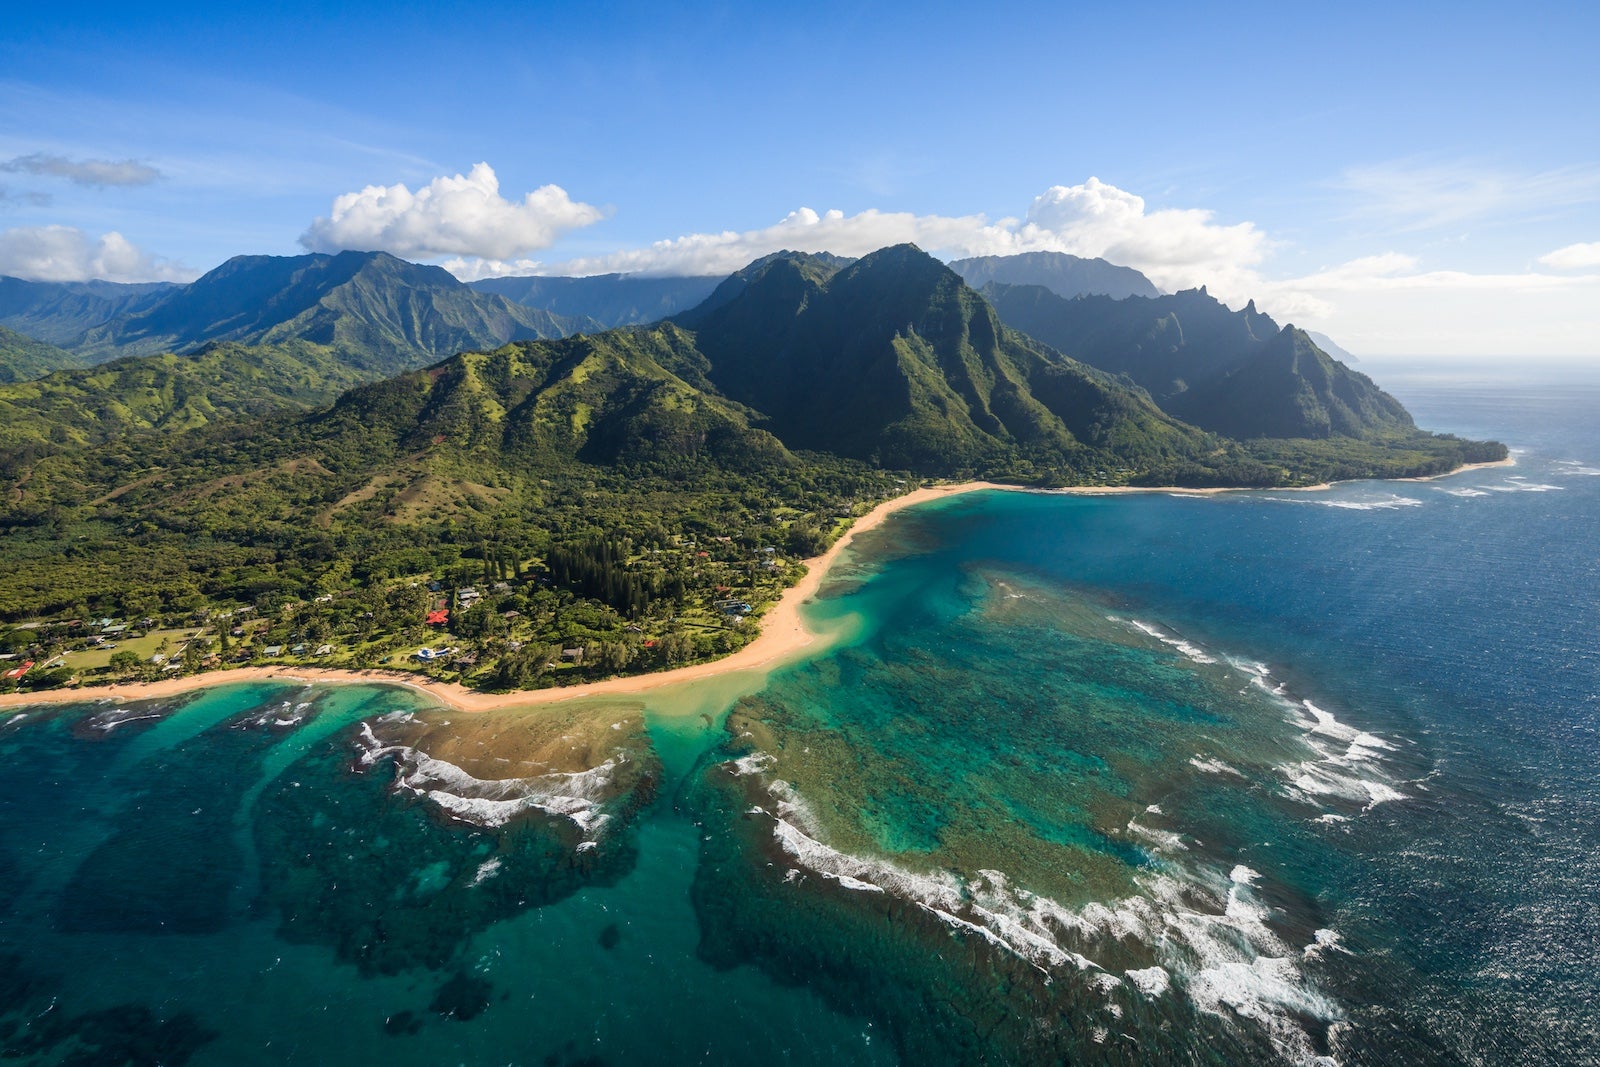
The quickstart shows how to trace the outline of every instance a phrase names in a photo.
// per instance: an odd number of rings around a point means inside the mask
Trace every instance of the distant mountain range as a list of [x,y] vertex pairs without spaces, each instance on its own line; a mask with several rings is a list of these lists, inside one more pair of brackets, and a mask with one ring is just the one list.
[[724,276],[657,277],[623,274],[609,274],[589,277],[505,277],[479,280],[468,284],[477,291],[501,296],[518,303],[568,317],[576,322],[590,321],[594,330],[656,322],[699,304],[724,280]]
[[88,331],[122,315],[133,314],[152,306],[183,286],[166,283],[128,284],[99,281],[75,282],[43,282],[0,276],[0,324],[32,338],[69,349]]
[[1082,295],[1099,295],[1120,299],[1131,296],[1156,297],[1161,293],[1141,272],[1097,258],[1090,259],[1057,252],[1032,252],[1013,255],[979,257],[953,261],[949,266],[973,288],[980,289],[991,283],[1041,286],[1063,297],[1070,298]]
[[[366,380],[389,375],[468,349],[494,347],[512,340],[565,336],[583,323],[468,288],[442,268],[409,263],[384,253],[347,252],[333,255],[235,257],[188,285],[122,286],[105,283],[42,283],[0,278],[0,323],[34,338],[47,338],[66,352],[49,370],[97,364],[114,358],[165,353],[187,354],[221,341],[242,345],[276,345],[302,341],[331,350]],[[26,375],[23,368],[0,351],[0,373],[15,381]],[[29,368],[48,364],[51,360],[35,358]]]
[[[9,331],[0,335],[1,443],[103,441],[129,430],[191,428],[219,419],[328,404],[348,388],[431,364],[429,394],[491,381],[495,389],[452,393],[429,410],[536,412],[538,428],[501,442],[514,452],[536,439],[543,454],[590,460],[738,440],[765,456],[772,448],[816,451],[924,474],[984,473],[1028,480],[1066,480],[1104,471],[1182,471],[1190,481],[1274,481],[1295,467],[1249,472],[1248,457],[1211,437],[1366,440],[1417,433],[1401,404],[1321,350],[1306,333],[1279,325],[1252,305],[1235,313],[1201,290],[1163,296],[1135,271],[1052,252],[969,260],[949,267],[908,244],[854,259],[788,252],[767,256],[728,278],[523,278],[464,285],[441,268],[411,264],[383,253],[234,258],[186,287],[0,282],[0,308],[57,336],[103,314],[113,317],[82,329],[67,346],[52,346]],[[700,302],[657,325],[598,330],[599,321],[644,318],[698,295]],[[1004,285],[1000,277],[1045,277],[1055,286],[1108,289],[1067,298],[1041,285]],[[569,428],[551,437],[551,413],[573,405]],[[539,348],[577,329],[591,332],[563,348]],[[571,314],[523,305],[503,294],[555,304]],[[578,353],[610,353],[599,375]],[[955,268],[987,281],[980,295]],[[54,365],[68,368],[37,381],[23,381]],[[457,352],[490,352],[455,363]]]
[[0,383],[32,380],[58,369],[83,365],[79,356],[0,325]]
[[549,313],[471,290],[443,268],[414,264],[383,253],[346,252],[293,257],[237,256],[189,285],[176,289],[145,309],[117,317],[84,333],[75,348],[127,355],[189,351],[220,340],[250,345],[304,341],[337,349],[360,368],[386,375],[466,349],[492,347],[511,340],[563,336],[569,324]]
[[1416,428],[1402,405],[1370,380],[1324,354],[1304,331],[1279,325],[1251,304],[1235,313],[1200,289],[1172,295],[1118,300],[1102,296],[1062,297],[1040,286],[1007,286],[991,283],[983,292],[1006,323],[1088,364],[1124,377],[1145,390],[1164,411],[1191,424],[1236,438],[1363,438],[1386,432],[1409,433]]
[[1307,336],[1323,351],[1337,360],[1346,364],[1360,362],[1357,356],[1336,343],[1332,338],[1325,334],[1317,331],[1307,330]]

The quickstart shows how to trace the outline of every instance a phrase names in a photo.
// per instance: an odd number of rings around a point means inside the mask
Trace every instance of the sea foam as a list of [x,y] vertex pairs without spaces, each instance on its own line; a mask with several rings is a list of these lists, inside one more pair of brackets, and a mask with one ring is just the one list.
[[[1180,987],[1198,1008],[1236,1025],[1240,1017],[1259,1027],[1286,1058],[1306,1063],[1316,1055],[1307,1020],[1330,1023],[1344,1017],[1341,1007],[1312,986],[1297,965],[1327,943],[1320,931],[1314,944],[1292,947],[1269,927],[1270,909],[1256,896],[1261,873],[1238,863],[1226,874],[1211,868],[1187,868],[1169,861],[1134,876],[1138,894],[1107,902],[1092,902],[1076,910],[1012,884],[1006,873],[985,868],[967,875],[948,870],[918,872],[885,858],[849,854],[828,844],[790,819],[773,815],[773,838],[794,866],[784,880],[797,885],[806,872],[854,893],[891,895],[913,904],[935,921],[1031,964],[1045,974],[1080,973],[1089,987],[1103,994],[1118,1017],[1124,1009],[1112,999],[1129,986],[1148,999]],[[1151,962],[1124,970],[1120,978],[1092,958],[1102,953],[1126,955],[1135,944]],[[767,786],[779,809],[808,814],[809,809],[790,783],[776,779]]]
[[615,783],[616,771],[627,758],[620,754],[584,771],[504,779],[481,780],[455,765],[409,746],[382,744],[367,723],[362,723],[358,735],[359,761],[365,768],[390,755],[396,759],[395,789],[421,797],[446,814],[460,821],[483,827],[500,827],[525,812],[538,811],[570,820],[587,840],[599,836],[610,818],[601,807]]

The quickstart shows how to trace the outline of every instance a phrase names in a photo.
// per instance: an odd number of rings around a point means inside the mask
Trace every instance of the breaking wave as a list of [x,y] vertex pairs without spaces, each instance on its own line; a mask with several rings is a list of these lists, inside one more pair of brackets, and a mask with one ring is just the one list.
[[417,796],[448,816],[462,822],[483,827],[500,827],[522,814],[535,811],[568,819],[579,829],[586,843],[600,836],[611,817],[601,807],[614,792],[616,773],[627,757],[621,753],[586,771],[492,780],[479,779],[459,767],[407,745],[386,745],[376,737],[368,723],[361,724],[357,740],[360,766],[368,768],[387,756],[396,758],[395,789]]

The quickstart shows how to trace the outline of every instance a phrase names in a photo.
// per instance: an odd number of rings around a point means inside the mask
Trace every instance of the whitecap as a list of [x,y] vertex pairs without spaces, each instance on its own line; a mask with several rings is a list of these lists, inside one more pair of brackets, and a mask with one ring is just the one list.
[[459,821],[486,827],[500,827],[524,812],[535,810],[571,820],[587,839],[601,834],[610,817],[601,810],[602,801],[614,784],[616,772],[627,759],[621,753],[586,771],[494,780],[479,779],[455,765],[408,746],[382,744],[367,723],[362,723],[358,737],[360,765],[369,767],[383,757],[396,756],[396,778],[394,788],[420,796]]
[[1533,483],[1519,478],[1499,484],[1488,485],[1481,487],[1486,490],[1499,493],[1531,492],[1540,493],[1554,491],[1562,491],[1565,487],[1543,483]]
[[1421,506],[1423,502],[1421,499],[1395,495],[1388,498],[1376,500],[1316,500],[1312,502],[1323,506],[1347,510],[1362,511],[1397,510],[1403,508]]
[[742,776],[760,773],[773,767],[777,762],[775,757],[758,751],[732,761],[727,764],[735,775]]
[[[886,859],[853,855],[832,848],[785,819],[774,819],[773,837],[796,865],[851,890],[887,892],[913,903],[936,921],[1028,962],[1047,975],[1069,966],[1082,973],[1089,987],[1109,996],[1124,982],[1089,958],[1095,944],[1133,942],[1155,957],[1150,966],[1127,969],[1125,979],[1147,997],[1159,996],[1180,985],[1197,1006],[1232,1025],[1245,1017],[1260,1027],[1287,1058],[1304,1062],[1316,1055],[1305,1023],[1312,1019],[1329,1022],[1343,1017],[1338,1005],[1311,986],[1297,966],[1308,946],[1291,947],[1266,924],[1272,911],[1254,895],[1263,875],[1241,863],[1225,875],[1215,870],[1186,871],[1170,863],[1134,877],[1140,894],[1108,902],[1092,902],[1075,911],[1010,883],[1003,871],[984,869],[967,878],[949,870],[918,874]],[[784,783],[784,804],[801,803],[791,787]],[[785,872],[786,882],[800,881],[797,869]]]
[[1136,619],[1121,619],[1111,615],[1111,621],[1122,623],[1162,643],[1174,648],[1197,664],[1216,664],[1216,659],[1197,646],[1177,635],[1168,633],[1156,625]]
[[1170,974],[1162,967],[1158,965],[1146,968],[1129,970],[1125,972],[1128,979],[1147,997],[1157,997],[1167,992],[1171,983]]
[[1157,829],[1143,825],[1134,820],[1130,820],[1126,826],[1129,831],[1153,845],[1159,850],[1174,851],[1188,850],[1180,834]]
[[1220,759],[1196,755],[1189,758],[1187,762],[1192,766],[1205,773],[1219,775],[1230,775],[1235,777],[1244,778],[1243,773]]
[[1314,933],[1314,942],[1303,949],[1302,956],[1309,959],[1317,958],[1328,951],[1347,951],[1341,946],[1339,934],[1334,930],[1326,928],[1319,928]]

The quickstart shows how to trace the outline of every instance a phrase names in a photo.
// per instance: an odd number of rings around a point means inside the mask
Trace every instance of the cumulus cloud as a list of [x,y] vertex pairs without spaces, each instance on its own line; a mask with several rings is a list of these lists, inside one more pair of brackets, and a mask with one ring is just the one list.
[[1256,278],[1254,270],[1269,254],[1272,244],[1252,223],[1221,224],[1209,209],[1164,209],[1148,212],[1143,198],[1092,177],[1081,186],[1053,186],[1035,199],[1015,237],[1024,250],[1055,250],[1086,257],[1097,257],[1141,270],[1158,286],[1170,290],[1208,285],[1227,297],[1247,298]]
[[[1169,292],[1201,285],[1236,309],[1251,299],[1280,322],[1326,330],[1362,353],[1415,355],[1538,352],[1550,354],[1591,352],[1600,334],[1592,307],[1600,307],[1600,274],[1512,273],[1479,274],[1431,268],[1414,256],[1393,252],[1362,257],[1298,277],[1270,278],[1264,269],[1277,244],[1251,222],[1221,220],[1211,211],[1195,208],[1152,208],[1138,195],[1092,178],[1079,185],[1051,187],[1036,197],[1021,218],[926,215],[869,210],[850,215],[801,208],[763,229],[692,234],[606,255],[546,263],[526,258],[488,259],[460,257],[444,265],[464,279],[506,274],[589,274],[631,272],[673,275],[730,273],[761,256],[783,249],[860,256],[889,244],[911,242],[946,258],[1056,250],[1136,267]],[[1552,253],[1541,262],[1557,270],[1595,266],[1593,245],[1578,245]],[[1566,174],[1537,185],[1546,198],[1575,195],[1582,176]],[[1538,337],[1528,334],[1528,322],[1543,323]],[[1447,214],[1466,211],[1459,202]]]
[[1023,218],[992,219],[982,214],[950,216],[867,210],[855,214],[799,208],[772,225],[755,230],[689,234],[640,248],[549,264],[528,260],[451,260],[444,265],[465,279],[517,273],[590,274],[625,272],[672,275],[727,274],[764,255],[784,249],[860,256],[890,244],[912,242],[932,253],[952,258],[1037,251],[1060,251],[1086,257],[1100,257],[1144,271],[1160,288],[1177,289],[1207,284],[1219,292],[1248,298],[1253,268],[1269,253],[1270,241],[1251,223],[1222,224],[1211,211],[1196,209],[1147,210],[1143,198],[1092,177],[1080,185],[1051,187],[1035,199]]
[[335,198],[329,216],[316,219],[299,240],[309,251],[380,250],[410,259],[455,256],[508,260],[547,247],[565,232],[593,224],[604,217],[600,209],[571,199],[562,187],[547,184],[527,194],[519,203],[501,197],[498,178],[488,163],[478,163],[464,176],[440,177],[413,192],[403,184],[370,187]]
[[[1010,233],[979,215],[953,218],[867,210],[848,217],[836,209],[821,214],[804,206],[770,226],[758,230],[692,234],[606,255],[570,260],[549,266],[546,272],[583,275],[617,272],[668,275],[711,275],[732,273],[757,258],[781,250],[832,253],[845,256],[860,256],[889,245],[911,241],[931,250],[1001,249],[1012,243]],[[446,264],[456,270],[501,273],[514,266],[531,266],[544,271],[544,265],[491,263],[486,265]]]
[[140,250],[119,233],[113,231],[96,238],[74,227],[61,226],[11,228],[0,232],[0,274],[38,281],[76,281],[96,279],[120,282],[183,281],[194,277],[192,272]]
[[1577,270],[1600,267],[1600,241],[1568,245],[1538,258],[1541,264],[1556,270]]
[[98,187],[117,186],[137,186],[150,184],[162,178],[162,173],[154,167],[131,159],[118,161],[94,159],[74,160],[61,156],[42,153],[35,153],[0,162],[0,171],[59,178],[81,185]]

